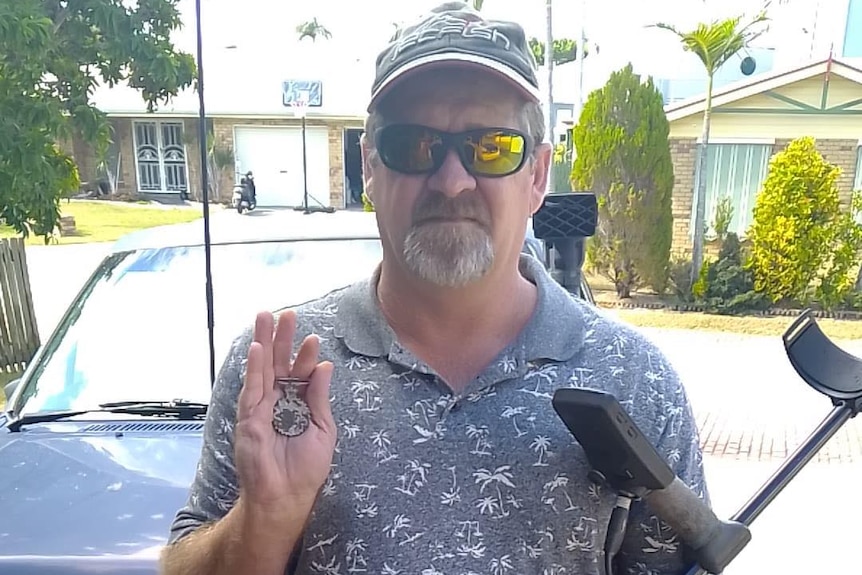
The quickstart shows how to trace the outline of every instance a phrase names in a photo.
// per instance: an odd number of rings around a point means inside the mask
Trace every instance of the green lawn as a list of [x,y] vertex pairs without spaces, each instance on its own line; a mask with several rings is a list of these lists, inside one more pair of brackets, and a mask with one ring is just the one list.
[[21,374],[20,372],[16,372],[8,373],[0,370],[0,409],[4,409],[6,400],[5,395],[2,391],[6,384],[12,380],[20,376]]
[[[795,317],[775,316],[728,316],[695,312],[683,312],[647,309],[627,309],[615,308],[608,310],[627,323],[641,327],[721,331],[746,335],[762,335],[780,337],[795,319]],[[862,320],[839,320],[827,318],[816,318],[817,323],[829,338],[844,340],[853,340],[862,339]]]
[[[618,307],[614,305],[620,301],[611,284],[606,278],[587,274],[587,280],[591,287],[598,306],[605,308],[628,323],[641,327],[721,331],[749,335],[762,335],[780,337],[794,320],[795,316],[762,316],[752,315],[730,316],[688,311],[684,312],[643,307]],[[862,320],[816,318],[817,323],[830,338],[845,340],[862,339]],[[630,304],[661,304],[674,299],[669,297],[663,298],[648,292],[640,292],[631,295]]]
[[[69,215],[75,218],[77,234],[73,236],[65,236],[58,239],[58,244],[69,244],[114,241],[125,234],[137,230],[162,225],[189,222],[203,217],[200,209],[185,207],[153,207],[139,203],[124,203],[100,201],[74,200],[68,202],[62,201],[60,207],[62,216]],[[14,229],[0,224],[0,238],[16,236]],[[32,236],[27,239],[27,245],[44,245],[44,239]]]

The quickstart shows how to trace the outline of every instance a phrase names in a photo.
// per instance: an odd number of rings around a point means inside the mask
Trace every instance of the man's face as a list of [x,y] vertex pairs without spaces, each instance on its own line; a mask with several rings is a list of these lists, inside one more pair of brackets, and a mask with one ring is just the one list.
[[[395,257],[403,267],[423,280],[443,287],[458,287],[479,279],[498,265],[516,265],[523,244],[527,220],[540,206],[544,194],[551,153],[550,145],[526,145],[527,156],[518,171],[502,177],[489,177],[469,172],[453,147],[439,157],[442,161],[434,173],[406,174],[386,167],[379,158],[375,158],[363,139],[363,151],[368,193],[374,205],[383,243],[389,257]],[[407,124],[423,126],[433,130],[400,130],[396,135],[404,143],[396,149],[410,151],[411,157],[421,157],[425,147],[437,145],[442,138],[431,131],[457,132],[486,128],[507,128],[529,134],[522,112],[523,102],[512,87],[500,80],[477,72],[448,71],[422,74],[406,81],[388,96],[386,125]],[[482,161],[486,167],[494,167],[501,152],[515,163],[520,156],[515,146],[507,147],[510,139],[483,138],[478,131],[461,149],[466,157]]]

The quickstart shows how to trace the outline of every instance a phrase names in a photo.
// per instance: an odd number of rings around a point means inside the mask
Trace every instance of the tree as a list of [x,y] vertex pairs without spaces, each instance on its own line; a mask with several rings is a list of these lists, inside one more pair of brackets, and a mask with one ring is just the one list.
[[705,68],[707,79],[702,135],[701,141],[698,146],[693,199],[696,208],[692,256],[691,279],[693,283],[699,277],[703,259],[703,249],[705,230],[705,218],[707,149],[709,137],[714,75],[720,67],[766,30],[755,30],[756,25],[767,22],[766,9],[771,2],[767,2],[763,9],[749,23],[743,24],[740,16],[698,24],[694,30],[682,31],[669,24],[659,23],[652,26],[671,32],[679,38],[685,51],[694,53],[700,60]]
[[[575,61],[577,58],[577,44],[575,40],[564,38],[564,39],[553,39],[553,61],[554,65],[560,65]],[[547,44],[532,36],[529,41],[529,45],[538,65],[545,66],[545,50]],[[590,55],[591,51],[588,47],[588,43],[583,43],[583,57],[585,58]],[[595,45],[594,51],[598,54],[600,48]]]
[[61,149],[60,143],[76,136],[94,147],[98,161],[103,160],[111,137],[107,116],[90,102],[90,94],[100,80],[111,87],[124,82],[140,92],[150,112],[192,83],[197,73],[193,57],[175,49],[169,38],[170,33],[181,26],[176,0],[138,0],[136,8],[129,8],[115,0],[16,0],[0,3],[0,219],[26,237],[32,233],[48,240],[59,220],[59,200],[77,191],[81,181],[74,159]]
[[319,23],[315,16],[312,20],[299,24],[296,28],[300,42],[301,41],[309,37],[314,43],[319,37],[327,39],[331,38],[331,32],[323,25]]
[[647,284],[661,294],[666,288],[670,269],[669,261],[672,236],[672,218],[671,201],[674,178],[669,139],[669,123],[664,113],[662,96],[650,78],[643,82],[630,65],[613,73],[604,87],[591,93],[572,132],[577,153],[572,170],[572,180],[579,189],[591,189],[597,196],[599,211],[597,233],[588,241],[588,263],[595,270],[614,282],[619,297],[630,297],[631,291]]

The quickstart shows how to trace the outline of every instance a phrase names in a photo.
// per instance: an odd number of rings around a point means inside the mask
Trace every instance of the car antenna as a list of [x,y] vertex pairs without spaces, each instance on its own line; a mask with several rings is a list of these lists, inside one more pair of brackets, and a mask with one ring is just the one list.
[[199,102],[199,124],[198,136],[200,148],[200,166],[203,207],[205,266],[205,282],[207,313],[207,322],[209,342],[209,364],[211,387],[214,386],[216,376],[215,369],[213,292],[211,268],[211,253],[209,219],[209,188],[207,162],[207,130],[204,97],[204,79],[202,55],[201,6],[201,0],[195,0],[195,11],[197,46],[197,87]]

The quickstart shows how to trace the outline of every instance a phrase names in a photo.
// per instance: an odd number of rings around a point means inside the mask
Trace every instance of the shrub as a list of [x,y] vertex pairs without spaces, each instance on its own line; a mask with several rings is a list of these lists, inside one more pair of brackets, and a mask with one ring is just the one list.
[[702,301],[705,296],[706,298],[709,273],[713,262],[707,258],[703,260],[699,273],[698,278],[691,287],[691,294],[695,301]]
[[631,291],[646,284],[659,293],[666,291],[670,270],[670,251],[672,239],[671,195],[674,179],[668,136],[669,124],[664,112],[662,97],[650,78],[644,81],[629,66],[614,72],[604,87],[590,94],[572,134],[576,153],[571,180],[575,189],[589,190],[596,194],[599,207],[599,219],[596,233],[588,242],[587,256],[590,267],[614,282],[618,297],[629,297]]
[[363,191],[361,195],[362,202],[363,206],[363,211],[368,212],[374,212],[374,207],[364,191]]
[[844,301],[854,285],[851,269],[862,246],[862,229],[854,222],[853,212],[860,207],[860,194],[854,193],[850,210],[841,209],[836,181],[840,171],[838,167],[827,162],[816,149],[814,138],[803,137],[793,141],[770,161],[769,172],[754,207],[753,222],[748,234],[751,241],[751,265],[755,290],[765,295],[773,303],[786,299],[808,306],[813,300],[828,309]]
[[679,258],[675,258],[670,265],[669,282],[671,288],[674,295],[681,300],[686,302],[690,302],[694,301],[691,278],[691,271],[692,263],[691,259]]
[[768,303],[765,297],[754,290],[754,280],[752,272],[745,266],[746,260],[738,236],[732,232],[727,232],[717,260],[703,266],[701,276],[694,291],[696,299],[711,311],[723,314],[731,314],[766,307]]
[[723,243],[728,234],[734,213],[732,198],[724,194],[718,201],[716,205],[713,226],[715,235],[719,242]]

